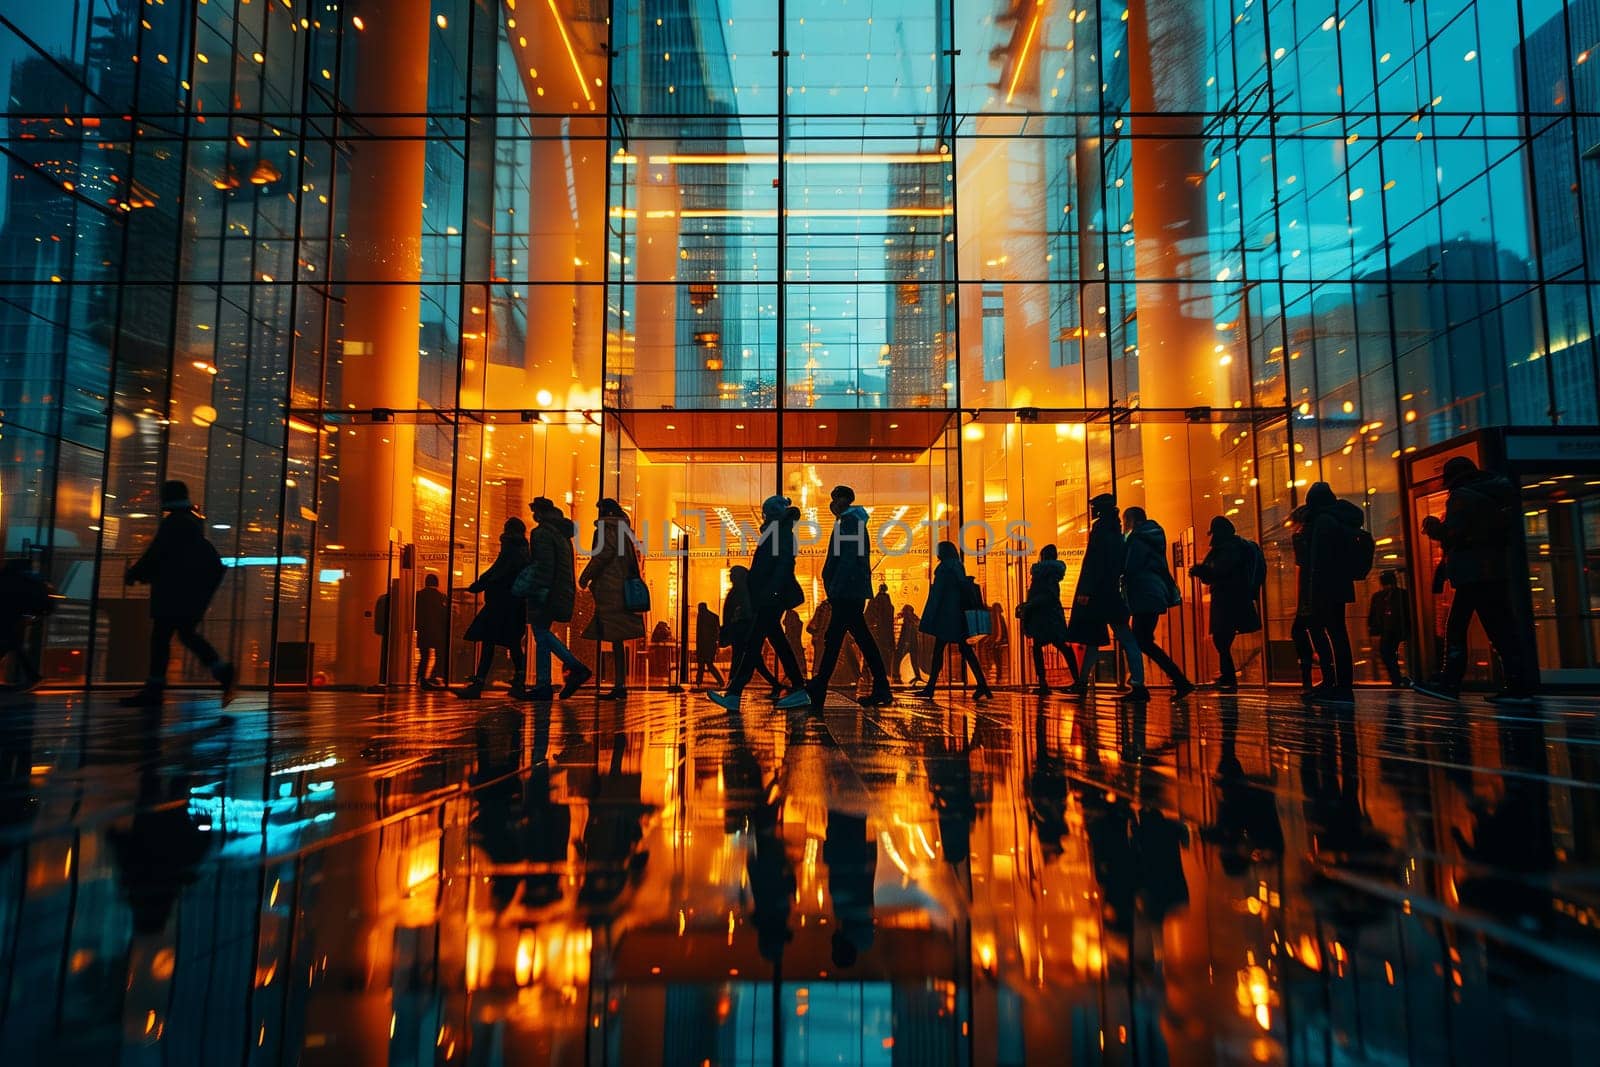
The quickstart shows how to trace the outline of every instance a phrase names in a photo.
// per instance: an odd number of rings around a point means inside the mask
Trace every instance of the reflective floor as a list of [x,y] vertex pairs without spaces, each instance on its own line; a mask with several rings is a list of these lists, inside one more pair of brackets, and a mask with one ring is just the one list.
[[754,700],[735,718],[695,696],[636,694],[624,707],[336,694],[278,700],[246,695],[225,715],[208,694],[172,702],[159,722],[94,701],[50,696],[0,707],[0,1061],[174,1063],[860,1064],[1491,1062],[1587,1064],[1600,1034],[1600,701],[1550,699],[1542,711],[1499,715],[1481,701],[1454,708],[1370,692],[1351,714],[1308,712],[1289,696],[1255,694],[1135,707],[1005,695],[981,709],[960,696],[866,711],[842,700],[819,715],[782,713]]

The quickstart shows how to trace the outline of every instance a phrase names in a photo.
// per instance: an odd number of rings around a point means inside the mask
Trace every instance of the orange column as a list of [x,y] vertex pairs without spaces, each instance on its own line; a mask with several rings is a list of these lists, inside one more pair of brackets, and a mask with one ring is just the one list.
[[[365,29],[347,32],[357,50],[352,108],[370,137],[352,138],[347,217],[345,313],[339,405],[364,411],[375,408],[415,409],[418,401],[421,240],[424,186],[430,10],[428,0],[359,0],[354,9]],[[366,684],[377,681],[381,648],[368,613],[389,585],[385,558],[392,541],[409,541],[412,533],[414,428],[390,422],[354,426],[340,436],[337,543],[343,543],[350,559],[340,590],[336,681],[343,684]]]
[[[1203,16],[1194,4],[1131,0],[1128,21],[1133,177],[1137,284],[1139,397],[1141,406],[1179,408],[1226,404],[1226,380],[1218,371],[1209,276],[1205,143],[1202,136],[1203,52],[1194,43],[1203,39]],[[1175,540],[1204,509],[1196,503],[1216,455],[1192,456],[1190,447],[1216,435],[1208,428],[1191,428],[1181,422],[1142,425],[1144,504]],[[1136,492],[1126,494],[1125,505],[1140,502]]]

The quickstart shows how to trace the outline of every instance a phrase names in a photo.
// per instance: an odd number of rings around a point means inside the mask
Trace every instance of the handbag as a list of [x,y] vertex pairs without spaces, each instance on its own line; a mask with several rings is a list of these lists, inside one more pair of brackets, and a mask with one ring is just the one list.
[[1170,609],[1182,605],[1182,596],[1180,588],[1169,573],[1164,573],[1167,604]]
[[535,570],[534,565],[530,563],[519,571],[512,584],[511,591],[514,596],[522,598],[530,598],[535,591]]
[[991,634],[992,616],[988,609],[968,609],[963,612],[967,632],[969,636],[985,636]]
[[641,614],[650,612],[651,600],[649,587],[640,576],[635,575],[624,580],[622,592],[624,609],[629,612]]

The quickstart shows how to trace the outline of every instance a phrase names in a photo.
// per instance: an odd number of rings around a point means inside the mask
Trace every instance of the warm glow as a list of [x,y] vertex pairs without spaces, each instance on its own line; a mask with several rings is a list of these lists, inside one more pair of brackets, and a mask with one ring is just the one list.
[[588,85],[566,27],[554,0],[547,0],[548,7],[556,22],[557,28],[577,79],[578,84],[586,102],[592,102],[592,97]]
[[1020,52],[1016,60],[1006,97],[1006,102],[1010,104],[1014,96],[1021,76],[1025,69],[1027,59],[1045,8],[1043,0],[1037,0],[1037,9],[1034,13],[1031,21]]

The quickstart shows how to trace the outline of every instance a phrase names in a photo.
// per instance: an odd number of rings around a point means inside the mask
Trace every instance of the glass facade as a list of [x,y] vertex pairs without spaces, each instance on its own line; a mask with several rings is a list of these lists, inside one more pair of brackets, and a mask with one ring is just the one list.
[[[1089,495],[1112,489],[1165,525],[1188,602],[1164,624],[1193,671],[1211,671],[1203,592],[1186,575],[1212,515],[1225,514],[1268,550],[1267,627],[1245,656],[1248,681],[1290,680],[1295,587],[1286,520],[1315,480],[1363,504],[1386,566],[1425,592],[1432,565],[1413,533],[1431,451],[1483,428],[1546,428],[1564,440],[1599,422],[1594,344],[1600,167],[1600,0],[1016,2],[1012,0],[272,0],[67,0],[9,7],[0,23],[0,75],[8,82],[0,240],[0,534],[7,554],[34,556],[68,599],[42,630],[42,662],[57,683],[138,681],[148,620],[123,570],[155,528],[160,480],[185,479],[231,569],[212,614],[245,683],[369,685],[409,661],[408,593],[436,573],[456,606],[454,678],[467,674],[468,582],[492,559],[501,523],[541,493],[564,505],[585,532],[606,495],[632,510],[661,622],[720,596],[762,498],[781,488],[814,520],[833,483],[853,483],[889,546],[879,572],[896,602],[922,602],[933,542],[958,530],[988,597],[1008,616],[1026,581],[1025,550],[1053,541],[1077,560]],[[1595,667],[1600,587],[1589,593],[1600,480],[1555,461],[1524,484],[1542,662],[1553,671]],[[1026,678],[1020,641],[994,653],[1008,681]],[[1380,677],[1375,651],[1358,647],[1358,678]],[[816,548],[803,560],[809,595],[818,592]]]

